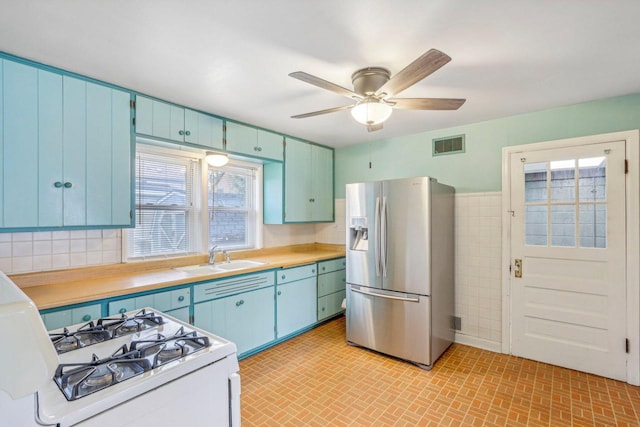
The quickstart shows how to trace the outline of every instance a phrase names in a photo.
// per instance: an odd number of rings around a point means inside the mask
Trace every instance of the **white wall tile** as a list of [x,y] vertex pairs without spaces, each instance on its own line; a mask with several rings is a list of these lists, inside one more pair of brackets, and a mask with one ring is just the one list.
[[[33,244],[33,256],[50,255],[52,252],[52,242],[49,240],[42,240],[40,241],[34,241]],[[34,269],[35,267],[35,262],[34,264]]]
[[54,254],[69,253],[70,247],[70,241],[67,239],[63,239],[61,240],[53,240],[52,243],[52,253]]
[[49,255],[35,255],[33,258],[33,270],[36,271],[50,270],[52,267],[52,257],[49,253]]
[[54,240],[65,239],[69,239],[70,233],[69,231],[56,231],[52,232],[52,239]]
[[33,255],[33,243],[30,239],[29,241],[14,241],[12,244],[12,257],[25,257]]
[[0,258],[11,257],[12,253],[12,244],[9,242],[0,242]]
[[34,232],[33,235],[33,241],[42,241],[51,240],[52,238],[52,233],[50,232]]
[[33,270],[33,260],[32,256],[18,257],[13,256],[12,259],[12,273],[18,273],[29,272]]
[[23,232],[19,233],[13,233],[12,236],[12,241],[14,242],[27,241],[32,241],[33,237],[33,233],[29,232]]
[[87,250],[87,239],[72,239],[68,242],[70,242],[70,252],[73,253],[85,253]]
[[70,266],[70,255],[67,253],[64,253],[60,254],[53,254],[52,257],[52,268],[54,269],[58,269],[69,268]]

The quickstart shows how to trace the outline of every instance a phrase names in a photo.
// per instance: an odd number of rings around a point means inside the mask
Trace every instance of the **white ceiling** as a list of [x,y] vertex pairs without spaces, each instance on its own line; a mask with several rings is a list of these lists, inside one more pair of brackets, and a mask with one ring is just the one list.
[[[640,0],[416,0],[252,0],[0,0],[0,50],[92,77],[187,106],[335,147],[371,140],[399,136],[640,91]],[[289,72],[304,71],[351,89],[351,72],[367,66],[383,66],[394,74],[432,47],[451,55],[452,61],[421,82],[403,92],[399,97],[438,97],[467,98],[467,102],[457,111],[395,111],[381,131],[370,134],[345,111],[304,119],[290,119],[292,115],[348,104],[349,99],[288,77]]]

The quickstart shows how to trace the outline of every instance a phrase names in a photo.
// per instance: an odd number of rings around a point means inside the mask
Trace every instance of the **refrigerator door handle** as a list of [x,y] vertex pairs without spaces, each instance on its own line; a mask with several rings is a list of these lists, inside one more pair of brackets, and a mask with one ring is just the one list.
[[382,272],[381,270],[380,251],[380,197],[376,197],[375,209],[374,216],[374,253],[376,269],[376,276],[380,276]]
[[361,288],[357,288],[352,286],[351,291],[365,295],[382,298],[402,301],[419,303],[420,302],[419,298],[403,297],[394,296],[385,294],[376,293],[364,290]]
[[380,247],[380,260],[382,273],[383,277],[387,277],[387,198],[383,196],[382,201],[381,211],[380,230],[380,238],[381,242]]

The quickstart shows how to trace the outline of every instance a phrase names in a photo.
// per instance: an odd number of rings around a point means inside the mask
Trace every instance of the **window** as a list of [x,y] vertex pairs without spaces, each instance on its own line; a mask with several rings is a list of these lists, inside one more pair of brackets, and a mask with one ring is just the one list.
[[260,243],[260,185],[261,165],[247,162],[234,161],[221,168],[207,167],[202,152],[192,149],[175,150],[159,146],[143,144],[138,141],[136,151],[136,176],[135,197],[136,211],[135,228],[128,231],[126,242],[128,259],[141,259],[157,257],[178,256],[197,253],[206,253],[210,247],[216,245],[221,249],[247,249],[257,247]]
[[607,218],[606,181],[606,157],[595,157],[524,164],[525,180],[525,245],[537,246],[572,247],[591,248],[606,248],[606,224]]
[[139,144],[136,156],[136,181],[135,196],[136,210],[135,229],[129,230],[127,254],[129,258],[135,258],[186,254],[196,252],[199,245],[195,236],[199,228],[198,219],[198,202],[194,195],[198,193],[196,188],[199,181],[200,171],[198,158],[192,156],[145,147]]
[[255,193],[257,168],[252,165],[236,163],[231,163],[221,168],[208,167],[208,194],[209,242],[210,246],[216,245],[220,248],[229,249],[240,249],[255,247],[255,227],[257,214]]

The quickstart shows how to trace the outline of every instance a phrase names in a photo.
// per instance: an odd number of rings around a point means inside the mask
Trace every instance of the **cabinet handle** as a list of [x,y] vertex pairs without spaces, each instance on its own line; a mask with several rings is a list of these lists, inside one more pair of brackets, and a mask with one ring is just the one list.
[[326,269],[325,265],[324,267],[323,265],[322,270],[325,271]]
[[91,318],[92,317],[88,314],[87,314],[82,317],[82,321],[88,322]]
[[278,291],[277,294],[279,297],[282,293],[282,291]]
[[325,311],[325,307],[321,307],[323,308],[320,310],[324,312]]
[[126,308],[121,308],[119,311],[119,313],[123,314],[127,311]]
[[74,185],[70,182],[65,182],[64,184],[64,188],[68,188],[67,189],[72,187]]
[[191,132],[187,130],[185,133],[185,135],[189,136],[190,134],[191,136]]
[[180,302],[184,301],[184,296],[179,296],[178,299],[179,303]]
[[59,182],[55,182],[54,185],[55,188],[61,188],[63,185],[63,183],[58,181]]
[[286,279],[286,275],[283,274],[281,277],[283,280]]
[[240,300],[236,302],[236,306],[238,307],[244,304],[244,300]]
[[314,273],[317,271],[314,269],[313,268],[311,272]]
[[181,130],[177,133],[179,133],[179,135],[183,136],[185,133],[183,130]]

